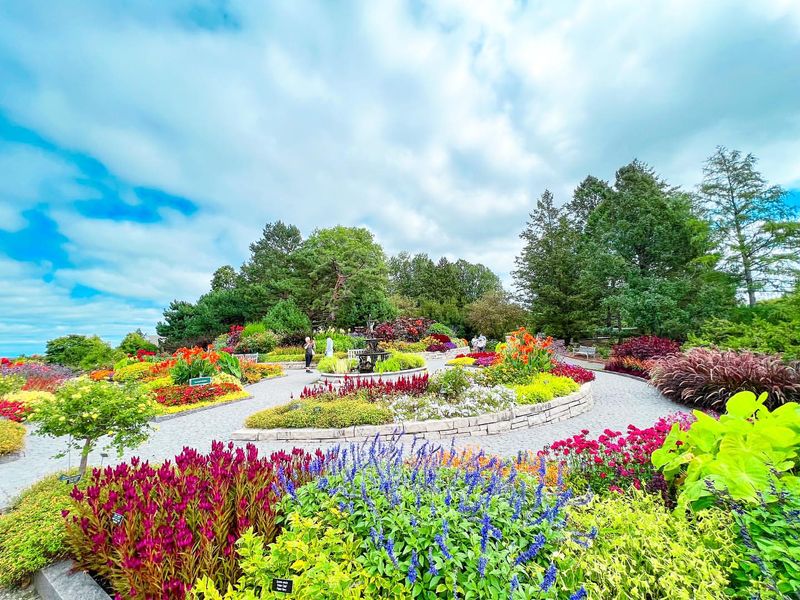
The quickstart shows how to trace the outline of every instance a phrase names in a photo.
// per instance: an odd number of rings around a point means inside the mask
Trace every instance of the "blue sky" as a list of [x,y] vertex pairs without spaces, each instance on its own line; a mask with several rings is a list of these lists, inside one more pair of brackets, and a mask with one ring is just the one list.
[[604,178],[635,157],[650,163],[671,182],[690,188],[699,182],[703,160],[720,144],[755,153],[769,181],[800,190],[800,10],[794,2],[581,0],[553,3],[466,0],[287,3],[134,0],[130,2],[10,0],[0,5],[0,355],[41,350],[46,339],[68,333],[97,333],[113,342],[137,326],[151,333],[163,307],[173,298],[193,300],[207,288],[212,271],[221,264],[240,265],[265,221],[284,219],[305,231],[338,223],[369,226],[390,254],[404,249],[481,261],[508,277],[526,216],[545,186],[562,202],[587,172]]

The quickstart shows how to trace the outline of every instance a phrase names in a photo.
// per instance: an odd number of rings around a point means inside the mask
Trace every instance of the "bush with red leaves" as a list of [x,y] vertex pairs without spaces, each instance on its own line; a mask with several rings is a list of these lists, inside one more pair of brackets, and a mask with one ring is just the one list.
[[592,371],[579,366],[562,363],[555,363],[554,367],[551,369],[550,373],[554,375],[568,377],[572,379],[577,383],[582,385],[583,384],[595,380],[595,375]]
[[612,349],[612,356],[620,358],[627,357],[631,357],[643,361],[680,352],[680,344],[670,339],[654,336],[640,336],[628,340],[621,344],[615,345]]
[[747,352],[723,351],[700,348],[695,348],[686,353],[669,356],[656,361],[652,369],[652,383],[660,392],[672,400],[693,406],[724,412],[726,401],[737,392],[750,391],[756,394],[768,392],[766,404],[771,410],[788,402],[800,402],[800,362],[784,363],[780,357]]

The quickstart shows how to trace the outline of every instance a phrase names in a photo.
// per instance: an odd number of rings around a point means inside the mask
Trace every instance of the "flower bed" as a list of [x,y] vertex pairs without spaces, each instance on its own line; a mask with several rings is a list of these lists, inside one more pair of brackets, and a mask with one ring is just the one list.
[[26,431],[25,427],[16,422],[0,418],[0,458],[12,454],[14,454],[22,450],[24,443],[24,439]]
[[626,341],[613,347],[611,357],[604,366],[604,370],[631,375],[648,379],[650,375],[650,370],[655,359],[680,353],[680,344],[672,340],[655,336],[640,336]]
[[249,393],[243,390],[239,384],[228,382],[219,382],[201,386],[173,385],[155,389],[153,393],[156,401],[160,406],[159,415],[169,415],[239,400],[249,397]]

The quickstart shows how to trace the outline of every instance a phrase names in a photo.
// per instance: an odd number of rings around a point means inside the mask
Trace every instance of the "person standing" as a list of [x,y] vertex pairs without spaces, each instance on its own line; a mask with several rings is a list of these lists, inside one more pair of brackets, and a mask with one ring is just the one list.
[[325,357],[333,357],[334,355],[334,342],[331,336],[329,335],[328,334],[326,341]]
[[305,362],[306,372],[311,373],[311,363],[314,355],[315,347],[315,340],[309,337],[306,337],[304,346],[305,352]]

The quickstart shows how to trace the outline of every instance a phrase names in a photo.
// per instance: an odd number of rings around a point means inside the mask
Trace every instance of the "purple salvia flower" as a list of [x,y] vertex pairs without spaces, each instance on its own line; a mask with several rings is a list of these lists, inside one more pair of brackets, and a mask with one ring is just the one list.
[[450,560],[453,558],[452,555],[447,547],[443,538],[441,534],[436,534],[435,540],[445,559]]
[[478,571],[481,578],[485,578],[485,571],[487,564],[487,559],[485,555],[481,555],[478,562]]
[[432,548],[429,548],[428,555],[428,560],[429,566],[428,573],[432,575],[438,574],[438,570],[435,565],[434,558],[432,552]]
[[552,561],[546,571],[542,582],[540,585],[540,589],[544,592],[548,592],[555,582],[557,571],[556,565]]
[[546,541],[546,539],[544,535],[540,533],[534,539],[533,543],[523,552],[516,558],[515,563],[517,565],[522,565],[533,559],[543,547]]
[[514,593],[515,591],[519,589],[519,583],[518,576],[515,574],[512,578],[510,582],[510,586],[509,599],[513,599]]
[[394,553],[394,544],[393,539],[387,538],[385,542],[385,549],[390,559],[396,568],[398,566],[398,562],[396,557]]
[[583,586],[581,588],[574,593],[569,597],[569,600],[586,600],[587,596],[587,592]]
[[411,561],[409,567],[407,575],[408,580],[410,585],[414,584],[417,578],[417,573],[419,565],[417,553],[415,549],[412,549]]

